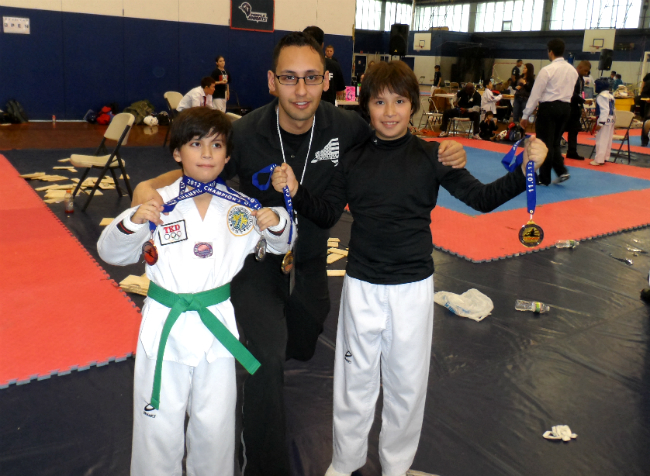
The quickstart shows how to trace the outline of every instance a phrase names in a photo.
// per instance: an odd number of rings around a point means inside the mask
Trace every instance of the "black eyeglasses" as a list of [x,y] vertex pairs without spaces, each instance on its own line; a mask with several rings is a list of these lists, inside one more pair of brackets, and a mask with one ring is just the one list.
[[324,75],[311,75],[300,77],[293,75],[275,75],[281,85],[297,85],[300,79],[303,79],[305,85],[321,85],[324,81]]

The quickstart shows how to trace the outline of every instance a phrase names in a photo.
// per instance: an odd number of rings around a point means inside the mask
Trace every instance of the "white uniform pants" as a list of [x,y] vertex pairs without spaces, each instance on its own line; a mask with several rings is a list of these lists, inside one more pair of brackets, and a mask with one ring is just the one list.
[[410,468],[416,452],[421,432],[429,370],[433,324],[433,277],[417,282],[400,285],[377,285],[345,276],[338,325],[335,361],[334,388],[334,445],[332,466],[339,472],[350,473],[366,463],[369,431],[373,422],[375,407],[380,387],[380,371],[383,384],[382,427],[379,440],[379,454],[383,475],[388,476],[402,475]]
[[236,384],[234,358],[218,358],[210,364],[203,359],[196,368],[171,361],[164,361],[162,367],[160,409],[156,410],[149,406],[152,390],[155,360],[148,358],[139,339],[136,359],[134,389],[134,420],[131,474],[136,476],[181,475],[185,445],[184,424],[186,411],[190,417],[187,432],[187,456],[186,467],[188,476],[233,476],[234,470]]
[[612,140],[614,133],[614,121],[606,124],[596,133],[596,142],[595,161],[599,163],[605,163],[609,159],[611,152]]
[[224,98],[213,98],[213,102],[214,108],[221,111],[225,113],[226,111],[227,100]]

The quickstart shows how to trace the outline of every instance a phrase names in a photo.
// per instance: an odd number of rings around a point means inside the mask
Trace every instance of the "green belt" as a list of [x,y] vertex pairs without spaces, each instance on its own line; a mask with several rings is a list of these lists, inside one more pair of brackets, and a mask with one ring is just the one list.
[[176,294],[157,285],[152,281],[149,287],[148,296],[159,303],[171,309],[164,324],[159,344],[155,369],[152,396],[150,405],[159,410],[162,363],[166,345],[171,329],[181,314],[187,311],[197,311],[204,324],[216,338],[242,365],[250,374],[254,374],[261,365],[257,360],[207,307],[226,301],[230,296],[230,287],[229,283],[214,289],[198,293],[182,293]]

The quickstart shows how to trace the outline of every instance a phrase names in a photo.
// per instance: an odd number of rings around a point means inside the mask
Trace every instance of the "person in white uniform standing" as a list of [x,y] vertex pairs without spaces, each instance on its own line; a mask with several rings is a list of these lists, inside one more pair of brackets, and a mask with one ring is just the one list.
[[[241,269],[248,254],[254,251],[261,260],[266,250],[278,254],[288,252],[297,233],[287,211],[280,207],[262,208],[257,201],[230,189],[218,176],[230,158],[232,129],[230,120],[220,111],[200,107],[186,110],[179,114],[172,126],[170,147],[174,160],[181,165],[184,175],[173,184],[158,190],[165,203],[163,207],[151,201],[124,211],[103,232],[98,243],[99,256],[109,264],[122,265],[136,263],[144,253],[147,275],[151,282],[144,308],[137,349],[134,382],[134,421],[131,475],[182,475],[182,462],[187,441],[187,474],[199,476],[228,476],[234,474],[235,416],[236,395],[235,358],[252,374],[261,365],[239,341],[234,310],[230,300],[230,281]],[[190,416],[186,436],[183,431],[186,413]]]
[[609,90],[609,81],[605,78],[601,78],[595,81],[595,90],[598,95],[596,99],[596,107],[597,123],[595,127],[596,133],[596,152],[595,159],[589,163],[594,166],[604,165],[610,156],[616,120],[615,105],[615,99]]

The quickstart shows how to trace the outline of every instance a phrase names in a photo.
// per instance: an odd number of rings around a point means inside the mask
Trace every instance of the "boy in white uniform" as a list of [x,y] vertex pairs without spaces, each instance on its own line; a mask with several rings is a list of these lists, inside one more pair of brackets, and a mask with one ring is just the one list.
[[616,123],[615,100],[609,89],[609,83],[607,79],[602,78],[595,81],[595,90],[598,95],[596,99],[596,114],[598,117],[595,129],[596,135],[595,159],[590,162],[591,166],[603,166],[610,156],[612,140]]
[[502,98],[502,94],[494,94],[492,90],[493,84],[491,80],[486,87],[483,94],[481,98],[481,110],[483,114],[489,111],[496,115],[497,110],[496,105]]
[[[185,175],[173,184],[158,190],[167,206],[158,206],[152,201],[124,211],[103,232],[98,243],[98,251],[103,260],[116,266],[136,263],[144,250],[147,275],[151,281],[148,296],[143,307],[134,378],[134,427],[131,475],[181,475],[183,454],[187,437],[187,474],[221,476],[234,474],[234,461],[236,385],[234,355],[251,374],[260,366],[257,360],[239,343],[234,311],[230,299],[230,282],[242,267],[246,256],[253,251],[262,255],[261,234],[270,251],[279,254],[289,250],[297,232],[284,208],[261,208],[258,202],[230,189],[218,177],[230,157],[232,145],[230,120],[222,112],[206,108],[191,108],[179,114],[172,126],[170,148],[174,158],[181,166]],[[189,416],[186,438],[183,431],[186,411]]]

